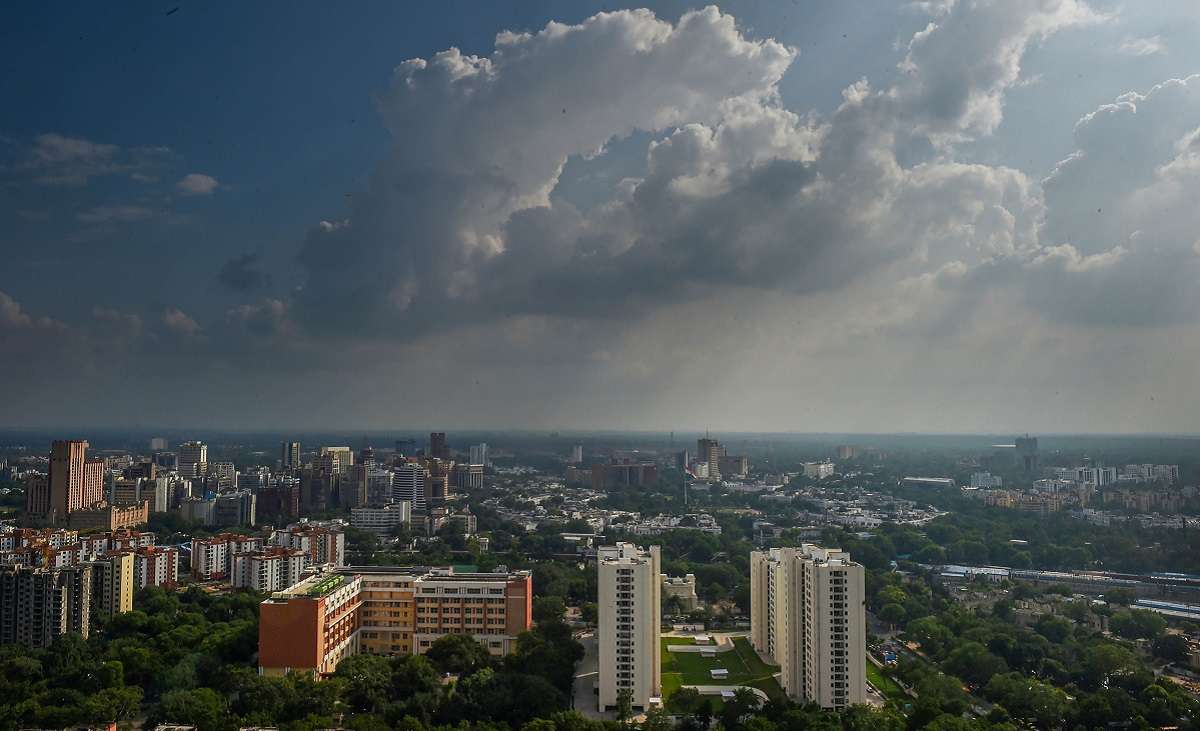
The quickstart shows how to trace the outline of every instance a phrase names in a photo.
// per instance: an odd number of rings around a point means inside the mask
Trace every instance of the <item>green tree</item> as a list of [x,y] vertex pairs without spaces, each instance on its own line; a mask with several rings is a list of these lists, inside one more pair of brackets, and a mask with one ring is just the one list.
[[491,656],[487,649],[470,635],[462,634],[447,634],[433,642],[424,655],[441,673],[470,674],[491,665]]

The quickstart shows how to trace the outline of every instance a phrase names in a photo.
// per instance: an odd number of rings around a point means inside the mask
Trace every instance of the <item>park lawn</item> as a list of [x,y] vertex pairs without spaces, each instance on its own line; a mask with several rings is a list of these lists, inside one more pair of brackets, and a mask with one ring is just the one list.
[[904,691],[893,679],[886,675],[874,663],[867,661],[866,666],[866,679],[889,700],[893,700],[901,704],[907,703],[911,700]]
[[[698,653],[673,653],[668,650],[668,644],[691,644],[667,641],[686,638],[663,638],[662,661],[662,683],[664,700],[683,685],[751,686],[761,689],[773,698],[782,697],[782,691],[773,676],[777,669],[761,661],[745,638],[736,638],[733,651],[717,653],[715,657],[707,658]],[[728,672],[728,678],[718,682],[712,678],[710,670],[724,667]]]

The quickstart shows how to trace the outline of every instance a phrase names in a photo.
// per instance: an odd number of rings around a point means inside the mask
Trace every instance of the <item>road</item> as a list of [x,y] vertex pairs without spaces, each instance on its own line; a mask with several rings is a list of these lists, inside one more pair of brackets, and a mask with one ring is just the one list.
[[615,716],[611,713],[602,714],[597,709],[597,697],[593,689],[598,679],[598,656],[596,639],[593,632],[589,632],[578,638],[585,649],[585,655],[576,668],[573,686],[572,704],[574,709],[591,719],[610,719]]

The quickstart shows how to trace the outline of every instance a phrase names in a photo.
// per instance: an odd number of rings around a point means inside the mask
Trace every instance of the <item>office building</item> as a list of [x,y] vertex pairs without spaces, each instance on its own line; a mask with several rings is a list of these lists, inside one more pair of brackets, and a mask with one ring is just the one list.
[[[57,440],[52,443],[47,481],[47,491],[44,503],[48,510],[39,516],[54,524],[66,523],[71,512],[91,507],[104,501],[104,477],[105,467],[102,459],[91,459],[87,457],[88,442],[83,440]],[[38,496],[37,503],[43,504],[42,497]]]
[[149,519],[149,501],[143,500],[137,504],[124,506],[106,504],[102,502],[90,508],[77,510],[69,513],[67,522],[70,527],[81,530],[96,529],[109,531],[118,529],[135,527],[146,523]]
[[1038,445],[1038,441],[1036,437],[1030,437],[1028,434],[1023,437],[1016,437],[1014,446],[1019,467],[1027,474],[1038,474],[1040,467]]
[[570,456],[568,460],[569,464],[579,464],[583,462],[583,449],[582,445],[573,445]]
[[299,517],[300,509],[301,481],[295,478],[281,478],[274,484],[259,488],[256,493],[256,517],[266,521],[278,521],[285,522]]
[[416,463],[405,463],[396,468],[393,474],[393,501],[408,501],[414,512],[424,513],[428,509],[427,492],[427,483],[429,479],[429,474],[425,467]]
[[194,478],[203,476],[207,472],[208,450],[207,445],[199,441],[187,441],[180,445],[178,451],[178,473],[185,478]]
[[600,490],[629,487],[649,486],[657,481],[657,465],[653,462],[642,462],[629,459],[620,460],[613,458],[609,464],[596,464],[591,467],[591,482],[593,489]]
[[483,487],[484,469],[483,465],[479,463],[463,464],[459,463],[454,465],[451,472],[451,483],[456,491],[478,490]]
[[366,506],[351,509],[350,525],[357,529],[366,530],[381,536],[391,536],[400,526],[407,526],[411,524],[411,504],[407,501],[399,501],[380,506]]
[[598,578],[598,619],[599,693],[598,704],[601,711],[616,707],[619,694],[624,691],[632,693],[632,706],[644,710],[661,703],[661,648],[660,644],[661,602],[660,548],[656,545],[644,550],[628,542],[597,548]]
[[821,462],[812,462],[803,464],[803,473],[806,478],[817,480],[821,480],[834,475],[835,465],[830,461],[826,460]]
[[441,432],[430,432],[430,453],[427,455],[436,459],[446,460],[450,460],[450,451],[446,439],[446,434]]
[[241,490],[217,495],[214,502],[212,524],[221,527],[251,527],[256,525],[256,494],[248,490]]
[[92,567],[85,563],[72,566],[57,568],[33,567],[18,565],[0,566],[0,644],[18,643],[34,648],[46,648],[61,634],[75,632],[87,638],[90,632],[92,576]]
[[281,452],[280,463],[282,468],[287,469],[297,469],[301,466],[300,457],[300,442],[283,442],[281,445]]
[[307,556],[303,550],[278,546],[267,546],[263,550],[239,553],[233,556],[231,579],[232,586],[239,588],[250,588],[260,592],[273,592],[283,590],[301,581],[308,565]]
[[320,463],[327,466],[329,457],[336,457],[337,464],[333,469],[328,471],[341,472],[345,471],[354,464],[354,457],[353,452],[349,446],[321,446],[318,454],[314,460],[314,465],[318,464],[317,460],[324,460]]
[[849,460],[855,458],[857,454],[857,450],[856,447],[849,445],[841,445],[836,448],[836,455],[838,460]]
[[422,654],[439,638],[451,633],[471,635],[494,655],[502,656],[514,651],[518,635],[532,627],[532,585],[530,572],[458,573],[453,570],[415,567],[372,566],[344,568],[311,577],[265,600],[260,608],[259,674],[275,676],[293,672],[332,674],[341,659],[363,652],[386,655]]
[[781,666],[781,684],[786,694],[797,703],[811,702],[827,709],[838,709],[865,702],[865,651],[864,570],[843,551],[806,544],[798,548],[777,548],[751,552],[751,637],[754,648]]
[[485,466],[489,464],[489,460],[488,447],[487,443],[479,443],[481,444],[469,446],[469,464],[474,465]]
[[724,476],[739,477],[745,477],[749,471],[749,461],[747,456],[741,455],[722,455],[718,457],[718,465],[720,474]]
[[708,477],[713,478],[721,477],[719,461],[720,457],[724,455],[725,451],[717,440],[711,438],[707,437],[697,440],[697,451],[696,460],[706,464],[708,469]]
[[91,567],[91,612],[92,622],[110,619],[117,614],[133,611],[133,596],[136,588],[136,561],[134,553],[126,551],[111,554],[85,563]]
[[156,437],[150,439],[148,443],[149,450],[152,452],[159,452],[164,451],[169,447],[166,438]]

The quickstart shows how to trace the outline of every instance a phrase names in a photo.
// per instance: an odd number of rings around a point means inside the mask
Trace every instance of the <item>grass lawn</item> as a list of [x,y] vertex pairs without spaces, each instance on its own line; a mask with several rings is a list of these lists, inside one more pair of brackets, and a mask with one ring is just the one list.
[[[761,661],[746,638],[735,638],[733,651],[717,653],[713,658],[706,658],[698,653],[672,653],[667,649],[670,644],[693,644],[691,638],[663,638],[662,661],[662,676],[663,698],[667,698],[683,685],[711,685],[732,686],[745,685],[761,689],[771,698],[782,697],[782,691],[773,675],[779,669]],[[712,679],[710,670],[724,667],[728,672],[728,678],[720,681]]]
[[901,704],[911,702],[911,700],[899,685],[872,663],[868,661],[866,665],[866,679],[889,700],[893,700]]

